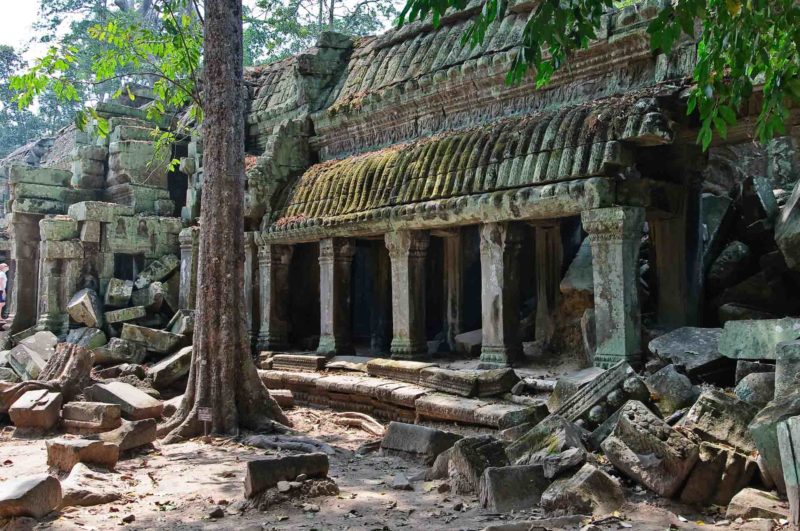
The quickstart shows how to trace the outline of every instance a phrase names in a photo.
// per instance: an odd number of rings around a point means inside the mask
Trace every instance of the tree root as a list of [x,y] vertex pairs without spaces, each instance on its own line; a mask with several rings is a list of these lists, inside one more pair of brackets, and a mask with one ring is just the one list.
[[299,451],[307,453],[324,453],[328,455],[335,455],[335,449],[331,446],[325,443],[312,438],[301,436],[271,435],[252,435],[245,438],[242,443],[248,445],[266,449],[274,449]]
[[338,424],[348,426],[357,427],[370,434],[379,437],[383,437],[385,430],[384,426],[372,417],[368,415],[356,412],[340,412],[333,414],[333,421]]

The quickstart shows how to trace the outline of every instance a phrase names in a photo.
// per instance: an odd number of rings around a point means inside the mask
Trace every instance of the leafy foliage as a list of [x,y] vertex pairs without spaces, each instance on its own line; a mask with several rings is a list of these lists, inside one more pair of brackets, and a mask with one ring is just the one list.
[[[705,150],[710,146],[714,130],[724,139],[730,126],[736,123],[737,111],[750,97],[757,86],[763,91],[763,103],[756,122],[755,135],[763,141],[783,132],[790,102],[800,102],[800,6],[793,0],[676,0],[664,5],[648,27],[653,49],[669,54],[683,34],[697,39],[697,60],[693,75],[695,84],[688,99],[688,113],[698,110],[701,122],[697,141]],[[542,0],[532,11],[524,29],[518,51],[507,77],[508,83],[521,82],[533,69],[537,86],[545,85],[556,70],[566,63],[571,53],[587,47],[601,26],[603,13],[617,5],[613,0]],[[447,13],[468,9],[468,0],[408,0],[396,22],[400,25],[430,16],[435,27]],[[463,42],[475,45],[482,43],[490,26],[498,23],[506,16],[507,0],[485,0],[472,15],[470,24],[462,37]]]

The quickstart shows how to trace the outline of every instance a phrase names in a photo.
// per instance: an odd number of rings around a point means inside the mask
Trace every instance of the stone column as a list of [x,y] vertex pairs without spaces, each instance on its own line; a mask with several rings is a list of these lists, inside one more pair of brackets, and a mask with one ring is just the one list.
[[392,312],[393,334],[391,349],[392,359],[419,359],[427,356],[427,345],[425,331],[425,260],[429,243],[429,232],[423,231],[401,230],[384,235],[391,262],[392,292]]
[[597,348],[594,361],[596,366],[607,368],[621,361],[638,363],[641,350],[641,315],[638,296],[638,259],[645,213],[642,207],[613,207],[582,212],[582,224],[588,235],[592,251]]
[[353,354],[351,316],[351,269],[355,246],[353,240],[345,238],[329,238],[321,240],[319,245],[320,287],[320,338],[317,353],[324,356],[347,355]]
[[199,227],[190,227],[182,230],[179,234],[179,240],[181,256],[180,273],[179,307],[182,309],[194,309],[196,304],[197,288],[197,273],[199,253]]
[[370,312],[371,344],[371,350],[374,355],[387,355],[390,351],[392,331],[391,266],[388,253],[381,246],[381,242],[371,242],[371,264],[374,284],[373,291],[372,307]]
[[512,223],[488,223],[481,226],[480,233],[482,327],[481,367],[500,367],[510,365],[522,355],[522,346],[519,334],[519,313],[520,309],[519,290],[519,252],[522,239],[522,232],[519,225]]
[[260,310],[261,318],[258,339],[258,350],[279,351],[288,348],[289,322],[289,267],[294,248],[287,245],[278,245],[265,243],[257,238],[258,245]]
[[9,333],[16,333],[31,327],[36,323],[38,302],[39,268],[39,243],[40,239],[39,224],[40,216],[16,213],[12,213],[9,220],[9,227],[11,235],[11,259],[14,263],[14,283],[11,287],[10,314],[14,314]]
[[461,230],[457,229],[443,237],[443,250],[445,293],[444,310],[444,326],[445,338],[451,352],[455,352],[456,348],[455,341],[455,336],[463,332],[462,327],[463,262]]
[[558,305],[563,253],[562,248],[560,224],[556,221],[555,223],[546,225],[536,225],[535,230],[535,266],[537,303],[535,325],[535,339],[547,343],[551,340],[555,329],[555,317]]
[[64,336],[68,332],[69,324],[69,318],[66,312],[66,307],[71,297],[77,290],[84,256],[81,242],[77,240],[69,240],[59,241],[43,240],[40,244],[39,287],[38,291],[39,301],[37,326],[41,329],[49,330],[58,336]]
[[243,286],[245,306],[245,315],[248,335],[250,339],[251,348],[255,347],[257,342],[256,323],[255,315],[257,315],[257,289],[258,283],[257,278],[258,270],[257,247],[255,241],[255,232],[245,232],[245,237],[244,246],[245,252],[244,275],[244,284]]

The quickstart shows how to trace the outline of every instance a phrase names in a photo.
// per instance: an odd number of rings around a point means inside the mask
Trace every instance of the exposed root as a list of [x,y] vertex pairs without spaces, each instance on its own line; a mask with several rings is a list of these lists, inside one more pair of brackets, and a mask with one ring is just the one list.
[[383,425],[372,417],[363,413],[353,412],[340,412],[338,413],[333,413],[333,419],[335,423],[342,425],[356,427],[361,429],[372,435],[379,437],[383,437],[385,430]]
[[301,436],[271,435],[252,435],[245,438],[242,443],[248,445],[266,449],[273,449],[297,451],[308,453],[315,453],[320,452],[329,455],[335,454],[335,449],[331,446],[321,441],[312,438]]

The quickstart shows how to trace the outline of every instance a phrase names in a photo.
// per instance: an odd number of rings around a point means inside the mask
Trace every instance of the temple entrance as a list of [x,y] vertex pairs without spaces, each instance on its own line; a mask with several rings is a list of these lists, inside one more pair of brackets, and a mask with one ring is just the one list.
[[309,351],[317,348],[320,332],[320,304],[319,281],[319,246],[318,242],[295,244],[289,271],[289,342],[292,349],[296,349]]
[[357,240],[353,259],[351,288],[352,336],[354,349],[357,355],[385,357],[389,355],[392,332],[391,297],[391,275],[389,256],[383,238],[366,240]]

